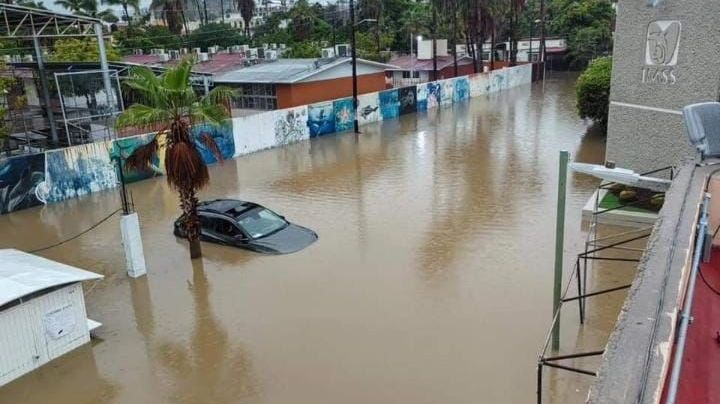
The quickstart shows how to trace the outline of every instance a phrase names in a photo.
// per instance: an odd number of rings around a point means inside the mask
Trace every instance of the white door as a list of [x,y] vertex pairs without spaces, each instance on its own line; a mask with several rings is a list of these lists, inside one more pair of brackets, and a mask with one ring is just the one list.
[[33,305],[21,304],[0,313],[0,386],[4,385],[18,377],[36,368],[42,363],[41,352],[37,345],[38,338],[36,334],[37,326],[34,322],[36,318],[31,311]]

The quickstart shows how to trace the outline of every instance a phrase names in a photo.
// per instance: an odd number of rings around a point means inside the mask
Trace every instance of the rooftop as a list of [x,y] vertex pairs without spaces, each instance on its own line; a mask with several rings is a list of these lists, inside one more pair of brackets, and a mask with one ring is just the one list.
[[[215,74],[229,72],[243,67],[246,60],[245,55],[238,53],[217,53],[211,57],[207,62],[199,62],[194,65],[193,71],[199,73],[210,73]],[[178,60],[163,61],[159,55],[145,54],[141,55],[130,55],[123,57],[123,61],[129,64],[133,64],[142,65],[150,67],[165,67],[172,66],[178,63]]]
[[[345,57],[344,58],[326,59],[279,59],[273,62],[260,64],[223,74],[215,78],[215,82],[234,83],[295,83],[309,78],[322,72],[324,72],[342,65],[351,63],[351,58]],[[396,69],[396,66],[389,65],[363,59],[357,59],[357,64],[377,68],[378,71]]]
[[[419,59],[414,55],[404,55],[391,59],[389,63],[397,67],[390,70],[406,70],[429,71],[433,70],[433,59]],[[437,69],[440,70],[454,65],[454,60],[453,56],[437,56]],[[471,64],[473,61],[471,57],[467,56],[458,57],[458,64],[461,65]]]
[[12,301],[45,289],[77,282],[103,278],[103,276],[21,251],[13,249],[1,249],[0,254],[0,307]]

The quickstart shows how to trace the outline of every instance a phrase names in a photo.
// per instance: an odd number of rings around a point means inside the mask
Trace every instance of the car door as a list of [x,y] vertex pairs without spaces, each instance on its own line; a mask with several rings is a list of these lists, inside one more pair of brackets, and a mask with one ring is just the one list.
[[237,245],[247,241],[247,237],[237,226],[235,222],[228,218],[222,216],[212,217],[212,224],[211,231],[212,237],[220,243],[228,245]]

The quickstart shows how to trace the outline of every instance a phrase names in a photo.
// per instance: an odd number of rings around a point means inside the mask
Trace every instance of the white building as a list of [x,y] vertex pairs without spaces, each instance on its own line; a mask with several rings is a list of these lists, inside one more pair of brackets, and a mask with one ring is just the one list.
[[2,249],[0,255],[0,385],[1,386],[90,341],[90,331],[101,324],[87,318],[81,281],[101,279],[103,276],[13,249]]

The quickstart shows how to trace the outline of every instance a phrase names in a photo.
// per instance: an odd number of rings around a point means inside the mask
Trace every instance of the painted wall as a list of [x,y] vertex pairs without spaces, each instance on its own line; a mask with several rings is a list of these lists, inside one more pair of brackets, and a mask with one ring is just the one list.
[[[159,148],[149,168],[141,171],[127,169],[125,161],[133,152],[155,140],[156,134],[144,134],[111,141],[79,146],[32,155],[19,156],[0,161],[0,214],[60,201],[115,187],[118,183],[116,160],[121,159],[125,182],[130,183],[165,174],[163,140],[158,138]],[[214,164],[218,160],[203,140],[210,137],[218,145],[222,159],[230,159],[269,148],[282,146],[320,136],[352,130],[354,119],[352,101],[350,97],[231,119],[220,127],[204,124],[194,126],[191,131],[206,164]],[[443,105],[449,105],[516,86],[532,83],[530,64],[495,71],[384,91],[365,94],[358,97],[358,120],[360,125],[396,118],[401,115],[425,111]]]

